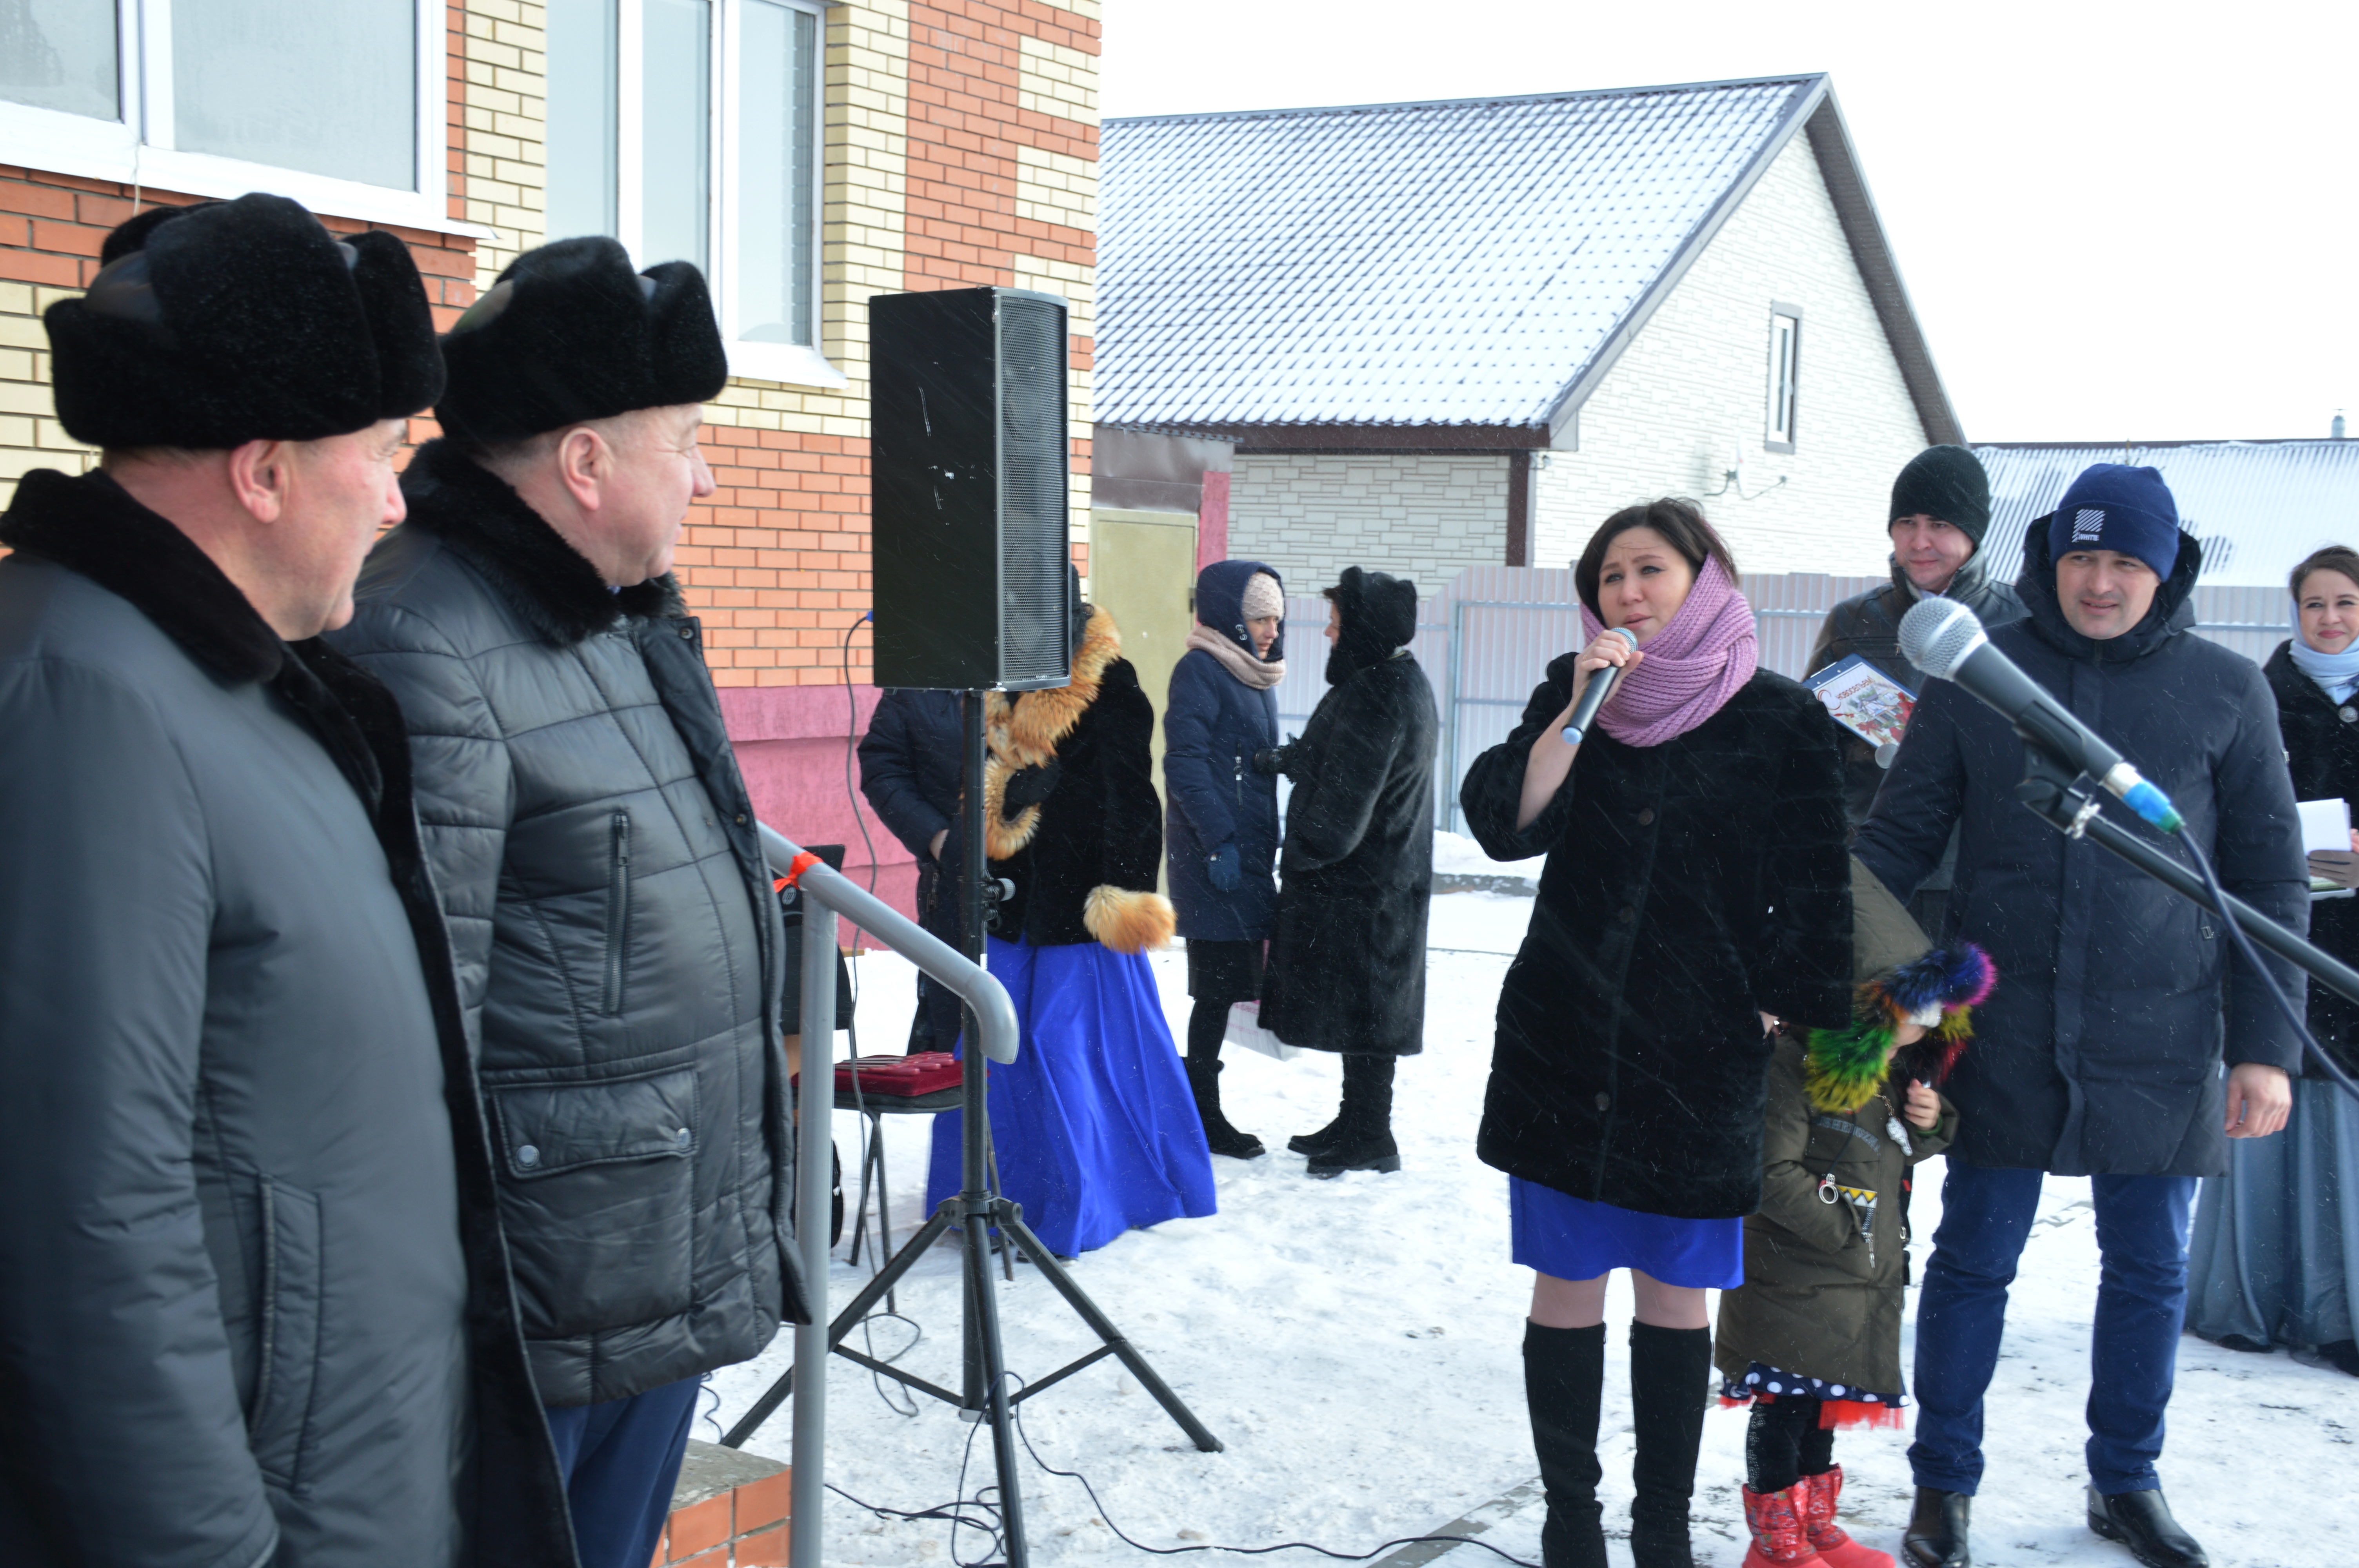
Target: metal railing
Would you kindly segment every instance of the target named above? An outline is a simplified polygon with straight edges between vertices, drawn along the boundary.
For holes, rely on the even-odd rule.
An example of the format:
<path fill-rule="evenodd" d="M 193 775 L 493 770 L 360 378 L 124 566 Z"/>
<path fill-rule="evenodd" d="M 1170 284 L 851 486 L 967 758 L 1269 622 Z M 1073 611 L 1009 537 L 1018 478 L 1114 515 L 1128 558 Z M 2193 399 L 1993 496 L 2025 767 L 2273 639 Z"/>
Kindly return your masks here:
<path fill-rule="evenodd" d="M 994 1062 L 1013 1063 L 1019 1048 L 1019 1022 L 1004 986 L 980 967 L 769 827 L 759 824 L 763 851 L 777 874 L 794 878 L 803 903 L 795 1196 L 796 1238 L 812 1322 L 795 1325 L 789 1560 L 801 1568 L 820 1568 L 823 1554 L 823 1531 L 826 1363 L 830 1351 L 829 1280 L 838 916 L 843 916 L 957 994 L 971 1008 L 984 1054 Z"/>

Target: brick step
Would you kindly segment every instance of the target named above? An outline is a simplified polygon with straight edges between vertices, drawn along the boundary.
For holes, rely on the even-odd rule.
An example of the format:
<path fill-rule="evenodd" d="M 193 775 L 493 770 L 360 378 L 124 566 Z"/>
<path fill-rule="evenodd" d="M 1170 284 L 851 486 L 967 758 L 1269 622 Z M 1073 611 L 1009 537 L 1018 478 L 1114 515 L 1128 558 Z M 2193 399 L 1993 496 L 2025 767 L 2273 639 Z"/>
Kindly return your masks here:
<path fill-rule="evenodd" d="M 782 1568 L 788 1562 L 791 1470 L 778 1461 L 693 1440 L 689 1443 L 666 1526 L 649 1568 Z"/>

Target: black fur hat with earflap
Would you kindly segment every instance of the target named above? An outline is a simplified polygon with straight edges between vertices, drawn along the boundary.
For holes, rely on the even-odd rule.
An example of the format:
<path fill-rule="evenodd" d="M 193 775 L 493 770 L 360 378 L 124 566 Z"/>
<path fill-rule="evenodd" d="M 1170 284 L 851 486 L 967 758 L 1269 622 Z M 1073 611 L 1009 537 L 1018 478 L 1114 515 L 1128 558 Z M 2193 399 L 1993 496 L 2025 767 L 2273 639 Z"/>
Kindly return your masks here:
<path fill-rule="evenodd" d="M 690 262 L 665 262 L 636 273 L 622 245 L 610 238 L 589 236 L 558 241 L 528 251 L 513 262 L 442 341 L 451 382 L 435 411 L 448 434 L 467 444 L 497 445 L 639 409 L 705 402 L 722 391 L 728 374 L 725 349 L 702 274 Z"/>
<path fill-rule="evenodd" d="M 218 450 L 257 439 L 309 440 L 345 434 L 419 412 L 441 395 L 444 371 L 427 297 L 408 247 L 392 234 L 370 231 L 339 239 L 296 201 L 257 192 L 231 201 L 149 209 L 114 230 L 101 249 L 101 269 L 83 296 L 53 304 L 45 314 L 58 417 L 75 439 L 114 450 L 160 447 Z"/>

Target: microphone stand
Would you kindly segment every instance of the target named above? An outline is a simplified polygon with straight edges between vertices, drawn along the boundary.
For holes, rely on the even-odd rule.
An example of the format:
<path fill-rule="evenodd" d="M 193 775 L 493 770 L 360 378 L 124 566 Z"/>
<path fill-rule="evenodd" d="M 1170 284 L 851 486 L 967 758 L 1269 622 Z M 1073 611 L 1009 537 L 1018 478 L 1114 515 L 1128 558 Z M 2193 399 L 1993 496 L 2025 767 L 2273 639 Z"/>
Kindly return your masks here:
<path fill-rule="evenodd" d="M 2200 875 L 2103 814 L 2100 786 L 2086 775 L 2060 762 L 2038 743 L 2026 741 L 2026 777 L 2016 788 L 2017 799 L 2069 838 L 2090 839 L 2208 913 L 2216 911 L 2211 893 Z M 2226 914 L 2254 939 L 2338 994 L 2359 1003 L 2359 973 L 2271 918 L 2223 892 Z"/>

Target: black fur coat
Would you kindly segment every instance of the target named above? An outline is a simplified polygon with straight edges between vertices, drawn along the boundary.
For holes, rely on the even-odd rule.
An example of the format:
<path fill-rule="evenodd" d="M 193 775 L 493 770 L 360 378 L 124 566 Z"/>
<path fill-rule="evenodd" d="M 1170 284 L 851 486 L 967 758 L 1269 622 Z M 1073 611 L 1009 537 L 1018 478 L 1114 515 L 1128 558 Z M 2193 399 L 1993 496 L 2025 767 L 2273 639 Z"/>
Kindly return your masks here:
<path fill-rule="evenodd" d="M 1478 1153 L 1486 1163 L 1574 1196 L 1651 1214 L 1696 1218 L 1743 1217 L 1760 1203 L 1766 1076 L 1776 1041 L 1763 1033 L 1759 1011 L 1810 1027 L 1840 1028 L 1850 1021 L 1852 930 L 1842 779 L 1835 737 L 1815 698 L 1794 680 L 1760 671 L 1704 724 L 1657 746 L 1633 747 L 1594 730 L 1581 747 L 1565 786 L 1526 830 L 1515 828 L 1526 764 L 1533 741 L 1568 708 L 1575 654 L 1554 660 L 1511 737 L 1476 760 L 1461 791 L 1470 831 L 1499 860 L 1548 854 L 1529 930 L 1504 985 Z"/>

